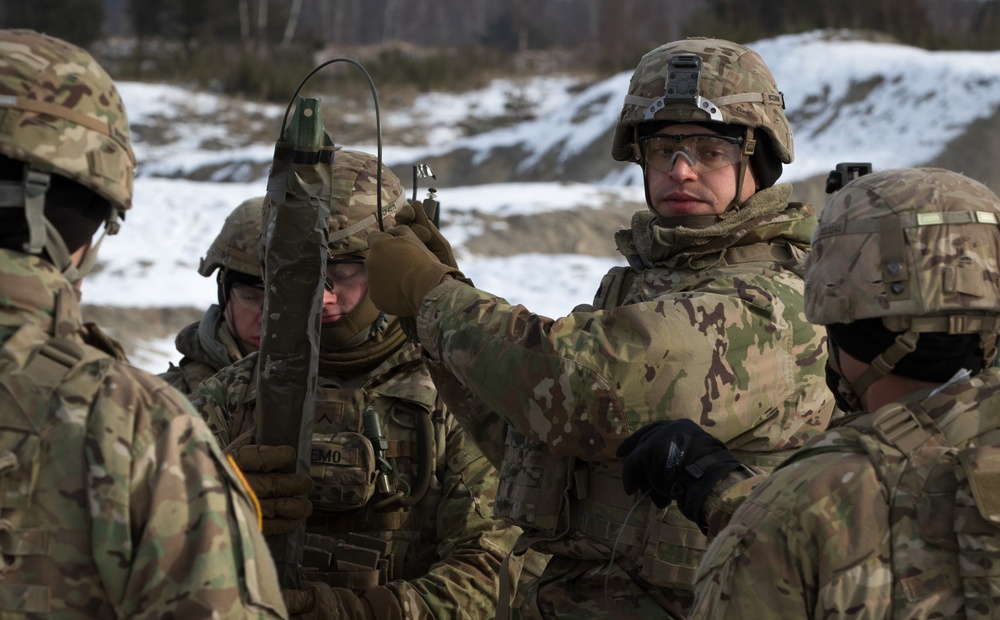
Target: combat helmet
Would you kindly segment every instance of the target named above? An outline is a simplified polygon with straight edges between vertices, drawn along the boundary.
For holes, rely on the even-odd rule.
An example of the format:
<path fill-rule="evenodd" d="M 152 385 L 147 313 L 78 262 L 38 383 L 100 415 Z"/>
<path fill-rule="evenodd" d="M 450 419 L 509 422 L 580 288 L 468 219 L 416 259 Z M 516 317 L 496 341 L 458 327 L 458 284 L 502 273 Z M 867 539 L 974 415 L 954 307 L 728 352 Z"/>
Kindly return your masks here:
<path fill-rule="evenodd" d="M 820 325 L 850 324 L 865 319 L 879 319 L 886 329 L 899 334 L 894 343 L 873 361 L 868 371 L 851 384 L 841 378 L 840 391 L 856 409 L 856 400 L 874 381 L 888 373 L 916 346 L 921 334 L 979 334 L 984 368 L 995 359 L 997 334 L 1000 329 L 1000 199 L 983 184 L 955 172 L 937 168 L 910 168 L 877 172 L 856 178 L 831 196 L 820 217 L 805 264 L 805 315 L 810 322 Z M 831 362 L 838 374 L 836 356 L 831 354 Z"/>
<path fill-rule="evenodd" d="M 328 253 L 331 260 L 345 260 L 348 256 L 367 257 L 369 250 L 367 238 L 370 232 L 379 230 L 378 215 L 378 159 L 370 154 L 349 150 L 337 150 L 334 157 L 330 191 L 330 212 L 328 240 Z M 377 310 L 367 294 L 355 309 L 335 323 L 324 324 L 322 340 L 325 348 L 349 349 L 373 339 L 379 339 L 389 326 L 397 320 Z M 387 229 L 395 225 L 395 214 L 407 202 L 402 185 L 396 175 L 383 164 L 381 179 L 381 212 L 382 226 Z M 363 346 L 362 351 L 370 350 L 371 342 Z"/>
<path fill-rule="evenodd" d="M 202 276 L 208 277 L 217 269 L 235 271 L 263 279 L 259 254 L 259 244 L 261 232 L 262 211 L 264 196 L 247 199 L 240 204 L 226 217 L 222 228 L 201 260 L 198 271 Z"/>
<path fill-rule="evenodd" d="M 118 221 L 131 206 L 135 163 L 124 104 L 111 78 L 88 52 L 65 41 L 29 30 L 2 30 L 0 37 L 0 154 L 27 163 L 23 183 L 5 183 L 2 207 L 24 207 L 31 236 L 24 249 L 27 253 L 40 254 L 44 249 L 70 280 L 79 280 L 96 258 L 95 247 L 79 270 L 73 267 L 63 240 L 47 223 L 43 213 L 45 196 L 52 174 L 57 174 L 88 188 L 107 200 L 112 208 L 105 227 L 108 234 L 117 233 Z"/>
<path fill-rule="evenodd" d="M 379 230 L 377 213 L 378 199 L 377 183 L 378 161 L 375 156 L 353 150 L 337 150 L 334 160 L 330 204 L 328 249 L 331 256 L 350 254 L 367 257 L 369 247 L 367 241 L 368 233 Z M 383 228 L 387 229 L 395 225 L 395 212 L 407 203 L 401 183 L 394 173 L 383 165 L 381 199 Z"/>
<path fill-rule="evenodd" d="M 688 38 L 663 45 L 645 54 L 634 71 L 613 136 L 612 155 L 615 160 L 642 163 L 637 141 L 637 132 L 644 123 L 716 123 L 745 127 L 738 181 L 737 198 L 740 194 L 748 164 L 757 149 L 753 130 L 758 130 L 767 136 L 771 153 L 758 153 L 757 157 L 772 157 L 785 164 L 791 163 L 794 155 L 792 133 L 784 111 L 784 100 L 767 65 L 755 51 L 730 41 L 710 38 Z"/>

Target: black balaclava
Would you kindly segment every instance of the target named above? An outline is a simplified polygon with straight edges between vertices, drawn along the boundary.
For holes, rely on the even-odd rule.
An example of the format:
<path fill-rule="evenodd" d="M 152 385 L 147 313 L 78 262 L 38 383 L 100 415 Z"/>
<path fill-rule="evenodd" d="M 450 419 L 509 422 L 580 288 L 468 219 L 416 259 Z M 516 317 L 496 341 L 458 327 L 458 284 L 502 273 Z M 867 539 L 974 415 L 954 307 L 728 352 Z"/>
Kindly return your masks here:
<path fill-rule="evenodd" d="M 106 199 L 84 186 L 57 174 L 52 174 L 49 187 L 45 195 L 44 215 L 58 231 L 70 253 L 88 244 L 107 219 L 112 206 Z M 20 251 L 29 239 L 29 229 L 23 209 L 3 208 L 0 212 L 0 247 Z M 0 155 L 0 181 L 20 181 L 23 177 L 25 163 Z"/>
<path fill-rule="evenodd" d="M 949 380 L 961 369 L 967 369 L 976 375 L 983 369 L 983 363 L 980 336 L 976 334 L 953 334 L 935 332 L 920 334 L 915 350 L 902 358 L 892 370 L 892 374 L 926 382 L 943 383 Z M 888 330 L 879 318 L 857 320 L 849 324 L 835 324 L 827 326 L 831 340 L 848 354 L 864 363 L 870 363 L 892 345 L 899 333 Z"/>

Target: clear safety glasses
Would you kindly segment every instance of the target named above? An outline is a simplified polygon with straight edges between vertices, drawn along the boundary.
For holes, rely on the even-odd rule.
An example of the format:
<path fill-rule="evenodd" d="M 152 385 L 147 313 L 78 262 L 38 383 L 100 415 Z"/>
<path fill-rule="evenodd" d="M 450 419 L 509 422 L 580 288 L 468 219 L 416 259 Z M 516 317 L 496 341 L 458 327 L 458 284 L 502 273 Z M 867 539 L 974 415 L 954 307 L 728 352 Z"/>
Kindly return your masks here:
<path fill-rule="evenodd" d="M 230 290 L 230 298 L 246 309 L 260 311 L 262 310 L 266 295 L 263 286 L 252 286 L 241 283 L 234 283 Z"/>
<path fill-rule="evenodd" d="M 366 273 L 363 257 L 341 260 L 328 260 L 326 268 L 324 285 L 327 291 L 332 292 L 337 284 L 343 287 L 354 286 Z"/>
<path fill-rule="evenodd" d="M 742 138 L 711 134 L 680 134 L 676 135 L 654 134 L 639 139 L 640 156 L 645 165 L 657 171 L 669 173 L 674 167 L 677 157 L 682 156 L 696 172 L 701 173 L 712 171 L 740 162 Z"/>

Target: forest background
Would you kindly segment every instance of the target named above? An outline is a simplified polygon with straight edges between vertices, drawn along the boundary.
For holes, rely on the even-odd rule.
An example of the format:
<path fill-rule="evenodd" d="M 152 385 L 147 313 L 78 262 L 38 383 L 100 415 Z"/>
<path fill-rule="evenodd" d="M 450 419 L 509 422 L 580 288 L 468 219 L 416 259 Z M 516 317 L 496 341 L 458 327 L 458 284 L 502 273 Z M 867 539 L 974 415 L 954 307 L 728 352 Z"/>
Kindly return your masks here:
<path fill-rule="evenodd" d="M 641 54 L 669 39 L 706 34 L 745 43 L 784 34 L 820 29 L 869 30 L 901 43 L 931 50 L 990 50 L 1000 48 L 1000 3 L 995 0 L 831 0 L 812 2 L 795 0 L 23 0 L 0 0 L 0 26 L 28 27 L 70 40 L 92 51 L 116 79 L 178 82 L 257 100 L 281 101 L 319 60 L 347 54 L 363 63 L 378 84 L 392 83 L 396 92 L 438 90 L 462 91 L 480 87 L 493 78 L 514 73 L 576 70 L 605 76 L 634 67 Z M 360 77 L 326 76 L 338 89 L 366 87 Z"/>

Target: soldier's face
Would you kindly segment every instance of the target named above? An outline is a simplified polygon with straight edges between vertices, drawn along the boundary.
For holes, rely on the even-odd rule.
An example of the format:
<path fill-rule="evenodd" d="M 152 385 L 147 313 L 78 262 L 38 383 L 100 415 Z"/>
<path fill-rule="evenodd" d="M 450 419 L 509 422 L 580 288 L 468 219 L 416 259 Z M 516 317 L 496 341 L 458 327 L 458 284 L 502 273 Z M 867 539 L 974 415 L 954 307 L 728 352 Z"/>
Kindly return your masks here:
<path fill-rule="evenodd" d="M 340 320 L 354 310 L 366 296 L 368 291 L 367 275 L 364 265 L 363 260 L 356 257 L 350 257 L 344 259 L 332 260 L 327 263 L 322 313 L 321 317 L 322 323 L 332 323 Z"/>
<path fill-rule="evenodd" d="M 646 179 L 652 208 L 659 216 L 711 215 L 723 213 L 736 195 L 739 162 L 713 170 L 699 172 L 697 167 L 687 157 L 677 156 L 667 171 L 658 170 L 650 166 L 646 166 Z M 690 124 L 676 124 L 664 128 L 656 133 L 668 135 L 712 134 L 716 133 L 702 126 Z M 748 166 L 739 202 L 743 202 L 757 191 L 756 182 Z"/>
<path fill-rule="evenodd" d="M 256 287 L 243 284 L 234 284 L 230 290 L 229 300 L 226 306 L 225 318 L 230 328 L 240 340 L 256 349 L 260 347 L 260 335 L 262 327 L 262 314 L 265 295 L 263 286 Z"/>

